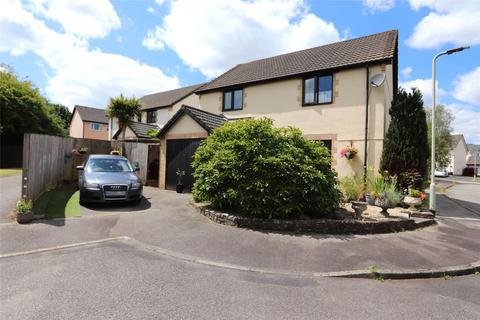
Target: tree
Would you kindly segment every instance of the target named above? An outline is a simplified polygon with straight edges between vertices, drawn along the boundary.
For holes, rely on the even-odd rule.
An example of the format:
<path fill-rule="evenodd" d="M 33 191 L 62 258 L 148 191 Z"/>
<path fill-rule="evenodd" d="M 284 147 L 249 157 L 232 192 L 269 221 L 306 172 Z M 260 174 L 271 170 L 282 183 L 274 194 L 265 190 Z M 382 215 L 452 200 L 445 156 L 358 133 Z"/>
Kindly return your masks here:
<path fill-rule="evenodd" d="M 109 104 L 107 108 L 107 116 L 110 118 L 118 118 L 119 127 L 122 131 L 122 140 L 125 140 L 125 135 L 127 126 L 137 117 L 141 115 L 141 102 L 134 97 L 130 98 L 125 97 L 121 93 L 119 97 L 110 98 Z"/>
<path fill-rule="evenodd" d="M 52 115 L 58 118 L 61 123 L 63 128 L 67 131 L 69 130 L 70 120 L 72 115 L 68 108 L 66 106 L 59 104 L 55 104 L 49 103 L 48 106 Z"/>
<path fill-rule="evenodd" d="M 306 214 L 317 216 L 333 211 L 339 205 L 340 193 L 336 187 L 336 174 L 331 168 L 331 158 L 328 149 L 316 142 L 305 139 L 298 128 L 274 128 L 271 119 L 253 119 L 230 122 L 215 130 L 197 149 L 192 164 L 195 180 L 193 195 L 196 201 L 209 201 L 215 208 L 262 218 L 285 218 Z"/>
<path fill-rule="evenodd" d="M 402 172 L 416 170 L 422 177 L 426 177 L 427 173 L 427 162 L 429 155 L 426 115 L 423 105 L 422 94 L 418 89 L 413 88 L 411 93 L 407 93 L 404 89 L 400 88 L 398 93 L 395 97 L 389 112 L 391 118 L 391 122 L 386 135 L 382 154 L 381 167 L 382 171 L 388 171 L 390 175 L 396 175 L 401 177 Z"/>
<path fill-rule="evenodd" d="M 451 141 L 450 140 L 452 129 L 451 125 L 454 119 L 454 117 L 450 110 L 446 109 L 444 105 L 437 105 L 435 111 L 435 155 L 436 165 L 440 167 L 446 167 L 450 161 L 449 157 L 450 145 Z M 431 144 L 431 108 L 427 108 L 428 139 L 430 146 Z"/>
<path fill-rule="evenodd" d="M 25 81 L 19 80 L 12 68 L 2 66 L 0 70 L 0 133 L 7 135 L 17 135 L 25 133 L 38 133 L 62 136 L 66 136 L 66 131 L 58 117 L 52 113 L 47 100 L 40 94 L 38 89 L 29 81 Z"/>

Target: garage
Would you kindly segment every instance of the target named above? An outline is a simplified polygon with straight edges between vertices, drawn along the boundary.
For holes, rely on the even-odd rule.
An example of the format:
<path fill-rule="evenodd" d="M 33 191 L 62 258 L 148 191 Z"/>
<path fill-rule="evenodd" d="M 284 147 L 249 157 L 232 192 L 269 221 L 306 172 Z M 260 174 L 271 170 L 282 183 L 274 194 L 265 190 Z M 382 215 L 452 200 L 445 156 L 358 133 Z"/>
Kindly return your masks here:
<path fill-rule="evenodd" d="M 185 171 L 185 175 L 182 180 L 184 187 L 184 191 L 190 192 L 194 183 L 193 172 L 191 165 L 192 160 L 196 150 L 201 143 L 214 129 L 219 127 L 224 124 L 227 120 L 223 115 L 218 115 L 195 108 L 189 106 L 183 105 L 165 125 L 159 132 L 158 137 L 160 140 L 160 177 L 159 187 L 162 189 L 175 190 L 178 181 L 177 170 Z"/>

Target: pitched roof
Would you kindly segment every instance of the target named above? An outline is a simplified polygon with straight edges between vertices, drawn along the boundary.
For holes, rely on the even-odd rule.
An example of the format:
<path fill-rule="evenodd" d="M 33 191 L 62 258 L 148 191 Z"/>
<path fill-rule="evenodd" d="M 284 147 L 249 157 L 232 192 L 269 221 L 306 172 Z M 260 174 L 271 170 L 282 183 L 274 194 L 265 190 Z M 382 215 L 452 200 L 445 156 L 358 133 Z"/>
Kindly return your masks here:
<path fill-rule="evenodd" d="M 454 135 L 450 135 L 450 147 L 451 149 L 455 149 L 458 144 L 463 138 L 463 134 L 452 134 Z"/>
<path fill-rule="evenodd" d="M 106 115 L 106 110 L 104 109 L 94 108 L 85 106 L 75 105 L 74 110 L 74 112 L 77 111 L 83 121 L 94 122 L 103 123 L 108 124 L 108 119 Z M 72 116 L 73 118 L 73 114 L 72 112 Z"/>
<path fill-rule="evenodd" d="M 128 127 L 133 131 L 137 138 L 144 139 L 151 139 L 151 138 L 148 133 L 149 131 L 154 130 L 159 130 L 160 126 L 156 124 L 150 124 L 138 122 L 132 122 Z M 117 139 L 121 132 L 121 128 L 113 135 L 112 139 Z"/>
<path fill-rule="evenodd" d="M 369 62 L 377 62 L 386 61 L 394 57 L 397 46 L 398 30 L 392 30 L 384 32 L 303 50 L 241 64 L 234 67 L 210 82 L 198 89 L 196 92 L 203 92 L 221 88 L 276 79 L 286 78 L 302 74 L 306 74 L 323 70 L 355 66 Z"/>
<path fill-rule="evenodd" d="M 194 85 L 190 86 L 176 89 L 157 93 L 146 95 L 139 99 L 143 105 L 142 109 L 146 110 L 154 108 L 158 108 L 167 107 L 172 105 L 184 98 L 195 91 L 201 87 L 204 83 Z"/>
<path fill-rule="evenodd" d="M 182 115 L 187 114 L 201 126 L 210 134 L 214 129 L 219 127 L 229 120 L 224 116 L 215 114 L 202 110 L 185 105 L 182 106 L 170 119 L 159 132 L 158 137 L 161 137 L 167 133 L 168 131 Z"/>

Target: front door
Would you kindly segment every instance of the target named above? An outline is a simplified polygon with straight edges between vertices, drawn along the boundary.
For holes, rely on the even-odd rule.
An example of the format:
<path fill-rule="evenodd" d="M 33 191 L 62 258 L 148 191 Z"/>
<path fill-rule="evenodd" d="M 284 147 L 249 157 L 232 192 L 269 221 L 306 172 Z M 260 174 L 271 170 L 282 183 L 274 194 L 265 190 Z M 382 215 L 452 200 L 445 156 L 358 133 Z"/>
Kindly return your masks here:
<path fill-rule="evenodd" d="M 167 152 L 166 175 L 166 189 L 175 190 L 178 181 L 177 170 L 185 171 L 185 177 L 184 175 L 182 181 L 185 191 L 190 192 L 194 184 L 193 171 L 191 164 L 193 155 L 203 139 L 178 139 L 176 140 L 167 140 Z"/>

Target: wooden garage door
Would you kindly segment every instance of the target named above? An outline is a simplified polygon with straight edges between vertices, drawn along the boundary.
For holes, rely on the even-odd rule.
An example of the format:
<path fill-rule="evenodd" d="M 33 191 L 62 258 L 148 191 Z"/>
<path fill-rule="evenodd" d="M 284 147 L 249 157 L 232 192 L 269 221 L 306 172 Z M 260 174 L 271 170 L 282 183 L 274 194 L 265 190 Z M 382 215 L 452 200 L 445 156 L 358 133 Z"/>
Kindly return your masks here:
<path fill-rule="evenodd" d="M 193 170 L 191 166 L 192 158 L 197 148 L 203 139 L 180 139 L 176 140 L 167 140 L 167 151 L 166 174 L 166 189 L 175 190 L 177 182 L 177 169 L 184 170 L 186 175 L 183 177 L 184 191 L 190 192 L 193 185 L 194 179 L 192 174 Z"/>

